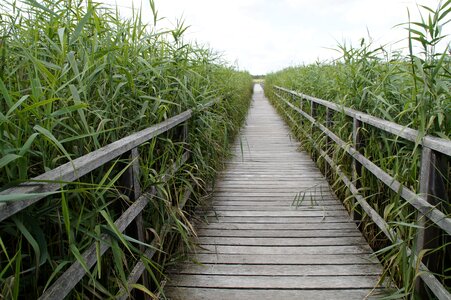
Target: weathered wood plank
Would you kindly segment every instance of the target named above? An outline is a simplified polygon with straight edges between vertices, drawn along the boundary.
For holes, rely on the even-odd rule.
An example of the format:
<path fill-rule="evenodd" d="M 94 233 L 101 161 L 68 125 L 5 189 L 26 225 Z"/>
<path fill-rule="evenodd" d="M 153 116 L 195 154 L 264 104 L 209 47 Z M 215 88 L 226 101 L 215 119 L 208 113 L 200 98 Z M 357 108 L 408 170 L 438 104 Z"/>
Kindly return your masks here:
<path fill-rule="evenodd" d="M 188 299 L 207 300 L 213 299 L 218 300 L 243 299 L 250 300 L 272 300 L 276 299 L 297 300 L 301 299 L 324 300 L 328 300 L 332 299 L 337 300 L 359 300 L 366 299 L 370 300 L 375 299 L 380 299 L 385 293 L 383 291 L 370 289 L 336 289 L 326 290 L 322 289 L 318 290 L 291 290 L 269 289 L 260 290 L 246 289 L 235 289 L 199 288 L 173 287 L 172 289 L 167 291 L 166 296 L 171 300 L 184 300 Z"/>
<path fill-rule="evenodd" d="M 209 275 L 194 275 L 186 276 L 173 274 L 168 282 L 168 286 L 190 287 L 231 288 L 262 289 L 269 289 L 273 288 L 282 289 L 323 289 L 327 287 L 329 289 L 355 289 L 361 288 L 368 289 L 376 287 L 380 276 L 311 276 L 304 276 L 301 281 L 298 277 L 288 276 L 227 276 L 217 275 L 213 276 Z"/>
<path fill-rule="evenodd" d="M 358 265 L 299 265 L 294 268 L 289 268 L 285 265 L 260 265 L 224 264 L 206 264 L 202 265 L 198 264 L 189 263 L 180 265 L 177 268 L 168 270 L 169 273 L 186 274 L 213 275 L 226 275 L 241 276 L 245 275 L 256 276 L 336 276 L 364 276 L 371 275 L 376 276 L 380 275 L 382 271 L 382 267 L 378 264 Z"/>
<path fill-rule="evenodd" d="M 253 201 L 229 201 L 225 200 L 217 201 L 212 201 L 210 207 L 204 207 L 200 209 L 210 208 L 214 210 L 273 210 L 288 210 L 305 209 L 309 210 L 314 209 L 340 210 L 344 209 L 342 204 L 339 204 L 336 200 L 326 201 L 321 201 L 318 203 L 310 203 L 310 201 L 304 201 L 295 205 L 291 199 L 288 201 L 282 201 L 278 202 L 270 201 L 263 201 L 259 200 Z"/>
<path fill-rule="evenodd" d="M 338 204 L 335 200 L 335 204 L 324 205 L 324 203 L 313 205 L 308 204 L 310 203 L 302 203 L 299 205 L 292 205 L 291 202 L 284 205 L 274 205 L 258 203 L 254 203 L 254 205 L 236 205 L 232 202 L 225 203 L 221 202 L 211 203 L 215 206 L 200 208 L 199 212 L 205 211 L 209 211 L 209 210 L 218 212 L 225 211 L 265 211 L 269 210 L 274 211 L 294 211 L 302 209 L 313 211 L 317 210 L 320 211 L 326 210 L 331 211 L 345 211 L 342 205 Z"/>
<path fill-rule="evenodd" d="M 365 253 L 360 253 L 351 255 L 333 254 L 315 254 L 295 255 L 273 254 L 232 254 L 210 253 L 198 253 L 192 256 L 194 261 L 205 264 L 254 264 L 277 265 L 286 265 L 290 268 L 288 265 L 295 265 L 296 267 L 300 265 L 358 265 L 379 264 L 379 262 L 376 258 Z"/>
<path fill-rule="evenodd" d="M 328 217 L 337 216 L 346 218 L 348 217 L 347 213 L 343 210 L 336 211 L 330 210 L 314 210 L 300 209 L 296 210 L 294 209 L 287 211 L 208 211 L 204 212 L 204 216 L 211 217 L 247 217 L 251 218 L 260 217 L 269 217 L 267 218 L 276 217 L 285 217 L 289 218 L 296 217 Z"/>
<path fill-rule="evenodd" d="M 262 224 L 271 223 L 282 224 L 286 224 L 286 227 L 290 227 L 292 224 L 296 224 L 313 223 L 318 224 L 330 222 L 333 223 L 340 222 L 349 222 L 349 217 L 341 217 L 335 216 L 329 217 L 325 215 L 324 216 L 320 215 L 321 216 L 308 216 L 296 217 L 298 216 L 290 217 L 255 217 L 251 216 L 245 217 L 227 217 L 217 216 L 205 217 L 205 220 L 211 223 L 217 222 L 226 223 L 252 223 L 256 224 L 258 223 Z"/>
<path fill-rule="evenodd" d="M 327 254 L 354 254 L 365 253 L 369 254 L 373 252 L 368 245 L 336 246 L 324 246 L 304 247 L 298 246 L 294 247 L 284 246 L 247 246 L 225 245 L 206 245 L 200 244 L 201 248 L 197 250 L 197 253 L 206 253 L 229 254 L 257 254 L 261 255 L 272 254 L 295 255 Z"/>
<path fill-rule="evenodd" d="M 359 233 L 354 222 L 351 222 L 349 219 L 344 222 L 333 222 L 311 223 L 297 223 L 293 224 L 265 223 L 262 224 L 258 223 L 223 223 L 219 222 L 209 223 L 200 222 L 196 223 L 195 227 L 199 229 L 222 230 L 252 230 L 267 231 L 271 230 L 288 231 L 310 231 L 314 233 L 319 231 L 326 230 L 336 229 L 337 230 L 347 230 L 352 229 Z"/>
<path fill-rule="evenodd" d="M 315 246 L 339 246 L 362 245 L 366 244 L 365 240 L 361 237 L 351 237 L 347 236 L 335 237 L 285 237 L 281 238 L 271 237 L 216 237 L 212 236 L 204 237 L 205 236 L 196 238 L 196 241 L 202 245 L 213 245 L 220 246 L 218 245 L 237 246 L 278 246 L 280 245 L 289 246 L 310 247 Z"/>
<path fill-rule="evenodd" d="M 353 228 L 351 229 L 323 230 L 242 230 L 244 229 L 238 230 L 211 229 L 201 229 L 196 232 L 198 237 L 255 237 L 262 238 L 266 237 L 289 238 L 307 238 L 330 237 L 361 237 L 361 234 Z"/>

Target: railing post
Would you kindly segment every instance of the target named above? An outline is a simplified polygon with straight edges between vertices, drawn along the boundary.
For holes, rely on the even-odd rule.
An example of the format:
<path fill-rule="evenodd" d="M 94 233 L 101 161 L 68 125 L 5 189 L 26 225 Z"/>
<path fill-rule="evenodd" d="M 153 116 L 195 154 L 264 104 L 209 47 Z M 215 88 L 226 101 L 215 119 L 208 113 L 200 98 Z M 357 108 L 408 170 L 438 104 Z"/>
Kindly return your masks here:
<path fill-rule="evenodd" d="M 353 120 L 353 131 L 352 129 L 353 146 L 357 151 L 361 153 L 363 148 L 362 133 L 361 131 L 362 127 L 362 122 L 354 117 Z M 361 188 L 362 165 L 354 157 L 352 160 L 352 181 L 354 185 L 357 189 Z M 354 221 L 361 222 L 362 216 L 360 210 L 356 205 L 355 199 L 352 202 L 352 209 L 351 214 Z"/>
<path fill-rule="evenodd" d="M 140 175 L 139 156 L 139 152 L 137 148 L 133 148 L 131 151 L 126 154 L 132 162 L 130 167 L 128 169 L 122 176 L 120 180 L 122 184 L 121 184 L 127 191 L 127 195 L 131 201 L 135 201 L 142 195 L 142 191 L 141 186 L 139 181 Z M 144 243 L 146 242 L 145 237 L 143 216 L 141 211 L 135 218 L 134 223 L 136 231 L 132 232 L 136 236 L 138 240 Z M 143 285 L 149 288 L 149 283 L 147 273 L 144 272 L 142 277 Z M 139 245 L 139 249 L 143 254 L 146 248 L 142 245 Z M 133 230 L 132 226 L 129 230 Z"/>
<path fill-rule="evenodd" d="M 446 192 L 445 181 L 442 174 L 446 174 L 446 168 L 447 162 L 440 162 L 440 155 L 427 147 L 423 146 L 422 149 L 420 171 L 420 193 L 426 201 L 434 206 L 438 206 L 442 200 L 447 202 L 447 196 Z M 440 238 L 441 233 L 439 229 L 431 224 L 433 223 L 428 221 L 426 217 L 418 213 L 417 222 L 418 228 L 416 238 L 416 253 L 418 256 L 423 249 L 435 249 L 439 248 L 441 243 Z M 440 272 L 440 262 L 443 258 L 437 251 L 423 259 L 423 262 L 431 272 Z M 417 277 L 415 287 L 416 293 L 423 297 L 427 297 L 426 288 L 420 277 Z"/>
<path fill-rule="evenodd" d="M 326 127 L 331 130 L 332 129 L 333 121 L 333 110 L 328 107 L 326 107 Z M 333 143 L 330 137 L 326 135 L 326 139 L 325 152 L 330 156 L 332 152 Z M 332 169 L 326 161 L 325 164 L 325 175 L 327 179 L 331 178 L 332 174 Z"/>
<path fill-rule="evenodd" d="M 133 189 L 133 196 L 134 200 L 138 199 L 141 196 L 142 192 L 139 180 L 140 175 L 139 158 L 139 153 L 137 148 L 133 148 L 131 151 L 132 167 Z M 145 242 L 144 228 L 143 218 L 142 217 L 142 213 L 140 213 L 136 218 L 137 235 L 139 240 L 143 242 Z M 140 244 L 140 249 L 144 251 L 144 247 Z"/>
<path fill-rule="evenodd" d="M 311 100 L 310 103 L 310 107 L 311 117 L 315 119 L 316 122 L 317 111 L 317 108 L 318 104 Z M 311 125 L 311 136 L 314 141 L 315 141 L 314 135 L 315 129 L 316 126 L 315 126 L 313 122 Z M 316 162 L 318 156 L 313 147 L 312 152 L 312 156 L 314 161 Z"/>
<path fill-rule="evenodd" d="M 301 96 L 299 96 L 299 107 L 302 111 L 303 109 L 304 98 Z M 300 126 L 303 127 L 305 123 L 304 120 L 304 119 L 301 115 L 300 120 Z"/>

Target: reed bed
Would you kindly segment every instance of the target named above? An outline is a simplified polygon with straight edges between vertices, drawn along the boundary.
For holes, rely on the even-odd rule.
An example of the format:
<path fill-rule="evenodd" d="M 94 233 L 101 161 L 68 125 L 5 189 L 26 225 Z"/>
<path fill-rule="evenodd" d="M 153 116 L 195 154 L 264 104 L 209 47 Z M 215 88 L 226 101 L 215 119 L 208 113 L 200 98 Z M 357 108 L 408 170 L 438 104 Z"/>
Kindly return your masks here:
<path fill-rule="evenodd" d="M 281 111 L 290 113 L 291 119 L 287 119 L 306 150 L 310 152 L 324 172 L 328 172 L 324 159 L 315 151 L 311 137 L 316 144 L 325 150 L 327 138 L 294 111 L 281 104 L 273 92 L 275 85 L 340 104 L 387 120 L 419 130 L 420 136 L 431 135 L 450 140 L 451 134 L 451 59 L 448 36 L 443 34 L 445 26 L 450 20 L 451 1 L 446 1 L 436 8 L 420 7 L 423 17 L 418 21 L 409 21 L 401 25 L 406 28 L 407 56 L 404 51 L 386 51 L 391 45 L 376 47 L 362 39 L 360 46 L 338 45 L 342 57 L 336 61 L 293 67 L 267 75 L 265 79 L 265 93 Z M 421 295 L 415 291 L 415 282 L 419 274 L 418 269 L 410 267 L 413 258 L 407 254 L 407 248 L 416 249 L 417 213 L 395 192 L 391 191 L 369 172 L 362 171 L 360 193 L 403 240 L 402 244 L 392 245 L 364 213 L 361 229 L 386 268 L 385 275 L 391 277 L 398 287 L 390 299 L 407 298 L 433 297 L 427 290 Z M 370 126 L 365 126 L 361 131 L 363 143 L 362 153 L 389 174 L 406 186 L 419 193 L 419 174 L 421 158 L 421 147 L 416 143 L 403 140 Z M 424 261 L 435 261 L 429 267 L 448 289 L 451 281 L 450 237 L 439 230 L 435 244 L 420 253 Z M 449 157 L 443 155 L 438 157 L 436 167 L 441 175 L 438 181 L 443 193 L 442 199 L 436 199 L 437 208 L 451 216 L 451 163 Z M 342 114 L 335 113 L 328 127 L 351 146 L 353 119 Z M 336 174 L 329 176 L 331 184 L 350 211 L 361 215 L 361 209 L 353 203 L 353 197 Z M 352 173 L 352 159 L 345 151 L 336 146 L 329 152 L 342 171 L 350 178 Z M 316 113 L 317 118 L 323 125 L 326 121 L 326 110 L 320 107 Z M 437 51 L 439 43 L 447 45 L 442 51 Z M 311 113 L 309 105 L 304 105 L 304 111 Z M 291 102 L 300 105 L 298 100 Z"/>
<path fill-rule="evenodd" d="M 49 0 L 16 2 L 7 0 L 0 4 L 0 191 L 9 188 L 137 131 L 148 127 L 186 110 L 217 99 L 216 104 L 204 111 L 196 111 L 188 126 L 188 133 L 181 126 L 139 147 L 142 190 L 155 189 L 156 195 L 143 213 L 146 240 L 143 244 L 134 239 L 133 228 L 120 235 L 111 224 L 130 203 L 127 191 L 121 186 L 120 177 L 131 165 L 130 158 L 123 157 L 65 186 L 60 193 L 50 196 L 0 223 L 0 298 L 37 298 L 73 261 L 80 260 L 80 254 L 104 233 L 111 235 L 111 248 L 87 274 L 71 293 L 69 298 L 86 299 L 115 298 L 121 287 L 125 287 L 128 273 L 155 236 L 159 240 L 156 258 L 145 261 L 150 285 L 135 285 L 134 289 L 154 297 L 164 276 L 162 272 L 169 255 L 183 243 L 190 247 L 189 235 L 191 230 L 189 216 L 220 168 L 222 159 L 228 154 L 228 146 L 245 118 L 252 91 L 252 77 L 246 72 L 240 72 L 229 66 L 211 49 L 185 42 L 183 36 L 186 28 L 181 22 L 174 29 L 156 30 L 159 17 L 152 0 L 152 12 L 135 11 L 130 19 L 123 19 L 117 11 L 93 1 Z M 179 161 L 185 149 L 191 152 L 190 160 L 174 173 L 169 167 Z M 184 197 L 188 191 L 192 193 L 186 211 L 176 210 L 173 204 Z M 0 202 L 21 200 L 24 196 L 0 195 Z M 154 24 L 146 24 L 141 16 L 153 13 Z M 173 224 L 166 235 L 161 236 L 163 224 Z M 169 174 L 163 182 L 163 174 Z"/>

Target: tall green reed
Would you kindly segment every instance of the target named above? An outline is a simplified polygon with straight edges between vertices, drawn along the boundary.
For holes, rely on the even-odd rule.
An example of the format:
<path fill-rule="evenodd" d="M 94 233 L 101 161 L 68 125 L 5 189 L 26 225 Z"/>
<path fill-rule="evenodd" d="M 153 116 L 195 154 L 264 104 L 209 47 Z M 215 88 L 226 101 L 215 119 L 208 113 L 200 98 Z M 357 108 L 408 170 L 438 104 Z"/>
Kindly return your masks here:
<path fill-rule="evenodd" d="M 183 128 L 177 128 L 139 147 L 141 176 L 140 181 L 143 189 L 155 188 L 156 195 L 143 214 L 146 239 L 144 245 L 137 243 L 133 227 L 122 234 L 117 233 L 112 223 L 131 203 L 129 192 L 121 181 L 121 176 L 131 164 L 130 158 L 122 157 L 64 187 L 60 194 L 52 196 L 0 223 L 0 293 L 4 298 L 37 297 L 74 261 L 93 243 L 99 244 L 101 235 L 105 233 L 111 237 L 111 248 L 70 295 L 74 298 L 97 298 L 114 297 L 134 264 L 142 255 L 142 246 L 146 247 L 155 237 L 160 241 L 156 260 L 144 259 L 155 291 L 163 275 L 161 271 L 169 254 L 178 244 L 179 237 L 186 237 L 190 232 L 189 213 L 194 204 L 188 203 L 188 212 L 178 210 L 174 205 L 188 190 L 193 192 L 192 199 L 197 201 L 221 165 L 220 161 L 227 153 L 228 144 L 244 119 L 251 93 L 252 79 L 248 73 L 237 71 L 223 63 L 215 52 L 208 48 L 185 42 L 182 36 L 186 29 L 181 21 L 173 30 L 160 31 L 155 28 L 158 17 L 152 0 L 153 24 L 146 24 L 140 11 L 135 11 L 130 19 L 124 19 L 115 11 L 96 1 L 56 0 L 29 1 L 3 1 L 0 5 L 0 185 L 2 190 L 15 185 L 134 132 L 162 121 L 187 109 L 217 99 L 218 103 L 206 111 L 196 111 L 189 124 L 189 141 L 181 139 Z M 175 173 L 167 168 L 179 160 L 186 149 L 192 154 L 189 163 Z M 163 224 L 176 223 L 166 236 L 160 236 Z M 162 181 L 162 175 L 168 172 L 167 181 Z"/>

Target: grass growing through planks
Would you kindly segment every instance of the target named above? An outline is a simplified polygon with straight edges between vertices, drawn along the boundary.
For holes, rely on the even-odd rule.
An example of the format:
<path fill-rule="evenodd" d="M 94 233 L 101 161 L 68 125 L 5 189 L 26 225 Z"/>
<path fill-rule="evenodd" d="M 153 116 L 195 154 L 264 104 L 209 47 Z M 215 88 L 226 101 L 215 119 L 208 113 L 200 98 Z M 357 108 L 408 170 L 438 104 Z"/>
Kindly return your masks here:
<path fill-rule="evenodd" d="M 291 124 L 306 150 L 314 153 L 314 143 L 325 149 L 327 138 L 317 130 L 313 131 L 308 122 L 288 108 L 278 103 L 271 86 L 277 85 L 341 104 L 393 122 L 419 130 L 422 135 L 427 134 L 449 139 L 451 135 L 451 59 L 448 36 L 444 34 L 444 29 L 450 20 L 451 1 L 443 1 L 437 8 L 421 6 L 422 16 L 419 22 L 409 20 L 403 25 L 408 33 L 406 51 L 400 51 L 389 54 L 384 47 L 374 47 L 362 39 L 360 46 L 338 45 L 343 57 L 336 61 L 289 68 L 266 76 L 265 83 L 265 92 L 281 110 L 290 112 L 286 119 Z M 399 286 L 392 298 L 420 298 L 415 292 L 415 280 L 418 275 L 418 269 L 409 267 L 413 259 L 406 249 L 415 249 L 415 236 L 418 228 L 416 212 L 399 195 L 382 185 L 372 174 L 364 171 L 360 179 L 362 183 L 361 194 L 405 242 L 391 245 L 365 214 L 361 228 L 386 267 L 386 276 L 390 275 Z M 417 144 L 405 141 L 366 125 L 361 130 L 364 142 L 363 154 L 406 186 L 419 193 L 419 170 L 421 159 L 421 149 Z M 420 257 L 437 256 L 439 263 L 430 268 L 447 288 L 451 286 L 450 238 L 442 233 L 437 246 L 418 253 Z M 442 199 L 437 199 L 439 209 L 450 216 L 451 182 L 451 161 L 441 156 L 437 166 L 444 179 L 442 187 L 446 196 Z M 330 128 L 342 139 L 352 145 L 352 118 L 336 113 Z M 350 178 L 352 170 L 350 157 L 342 150 L 337 147 L 329 152 L 342 171 Z M 353 197 L 341 183 L 337 175 L 332 175 L 331 180 L 336 193 L 342 198 L 349 209 L 360 210 L 352 202 Z M 324 108 L 317 108 L 318 120 L 324 125 L 326 112 Z M 318 164 L 324 169 L 326 163 L 319 155 L 315 154 Z M 305 102 L 303 110 L 310 114 L 310 106 Z M 446 45 L 440 53 L 437 47 L 440 42 Z"/>
<path fill-rule="evenodd" d="M 187 142 L 182 140 L 182 128 L 171 131 L 139 147 L 140 182 L 143 190 L 154 189 L 156 194 L 143 213 L 146 243 L 137 242 L 133 228 L 120 233 L 113 223 L 131 203 L 130 192 L 124 186 L 121 176 L 133 164 L 129 158 L 123 157 L 83 177 L 77 182 L 66 185 L 62 191 L 0 223 L 0 296 L 6 298 L 37 298 L 64 271 L 76 260 L 82 263 L 81 254 L 94 242 L 99 261 L 70 294 L 70 298 L 113 298 L 124 285 L 132 267 L 142 255 L 142 249 L 157 248 L 155 260 L 144 260 L 155 291 L 162 277 L 161 270 L 169 253 L 183 241 L 187 241 L 190 229 L 189 213 L 195 203 L 188 202 L 186 211 L 179 210 L 175 204 L 181 202 L 190 191 L 194 200 L 199 198 L 208 182 L 213 179 L 231 140 L 245 117 L 251 94 L 252 78 L 248 73 L 236 71 L 224 64 L 212 50 L 184 42 L 183 37 L 186 28 L 181 22 L 173 29 L 158 32 L 154 24 L 146 24 L 141 15 L 147 12 L 135 11 L 131 19 L 123 19 L 118 12 L 94 1 L 58 0 L 25 1 L 21 2 L 7 0 L 0 3 L 0 184 L 2 190 L 15 185 L 139 130 L 160 122 L 185 110 L 218 98 L 217 104 L 204 112 L 197 112 L 190 121 Z M 184 149 L 190 149 L 191 161 L 175 172 L 169 167 L 180 161 Z M 110 250 L 100 259 L 100 238 L 105 235 L 111 238 Z M 20 201 L 19 197 L 0 196 L 0 201 Z M 154 23 L 160 18 L 151 0 Z M 139 284 L 131 287 L 153 295 Z M 152 239 L 158 242 L 151 246 Z"/>

